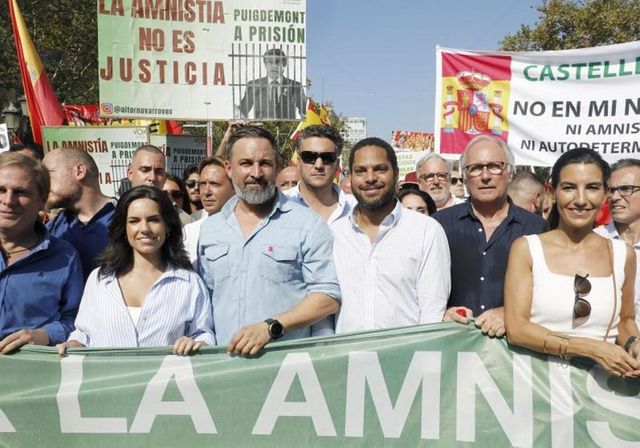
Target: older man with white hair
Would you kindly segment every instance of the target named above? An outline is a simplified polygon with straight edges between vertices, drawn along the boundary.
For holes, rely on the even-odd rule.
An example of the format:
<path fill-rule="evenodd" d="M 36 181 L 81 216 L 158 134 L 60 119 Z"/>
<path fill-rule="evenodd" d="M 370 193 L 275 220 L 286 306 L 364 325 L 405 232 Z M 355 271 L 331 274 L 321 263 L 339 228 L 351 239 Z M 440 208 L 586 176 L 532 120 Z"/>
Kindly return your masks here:
<path fill-rule="evenodd" d="M 451 192 L 450 188 L 451 178 L 451 167 L 449 162 L 437 154 L 428 154 L 417 162 L 416 169 L 416 173 L 420 189 L 429 194 L 434 201 L 438 210 L 453 206 L 464 202 L 464 200 L 454 196 Z"/>
<path fill-rule="evenodd" d="M 544 222 L 542 218 L 514 205 L 507 195 L 507 188 L 514 171 L 514 156 L 504 141 L 495 137 L 481 135 L 470 141 L 460 159 L 460 167 L 470 196 L 466 203 L 457 205 L 438 212 L 433 216 L 443 227 L 447 236 L 451 253 L 451 271 L 452 287 L 445 319 L 468 323 L 470 317 L 477 316 L 474 323 L 487 335 L 501 337 L 504 333 L 503 284 L 509 250 L 513 241 L 523 235 L 541 233 L 544 229 Z"/>

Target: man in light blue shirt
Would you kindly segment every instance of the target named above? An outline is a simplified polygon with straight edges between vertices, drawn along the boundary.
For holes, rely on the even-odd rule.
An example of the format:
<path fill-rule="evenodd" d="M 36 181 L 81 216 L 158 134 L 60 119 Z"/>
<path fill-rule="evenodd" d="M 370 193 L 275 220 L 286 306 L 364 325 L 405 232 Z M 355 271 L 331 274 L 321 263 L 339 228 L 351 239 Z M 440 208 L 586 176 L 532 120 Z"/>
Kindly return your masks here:
<path fill-rule="evenodd" d="M 341 296 L 332 255 L 333 240 L 328 227 L 320 217 L 308 208 L 287 199 L 275 187 L 278 154 L 275 139 L 267 130 L 259 127 L 244 127 L 233 133 L 227 145 L 228 158 L 226 169 L 236 192 L 219 213 L 208 218 L 202 225 L 198 250 L 199 271 L 212 295 L 214 325 L 218 342 L 228 345 L 228 352 L 254 356 L 269 341 L 282 337 L 290 339 L 310 336 L 310 325 L 338 310 Z"/>

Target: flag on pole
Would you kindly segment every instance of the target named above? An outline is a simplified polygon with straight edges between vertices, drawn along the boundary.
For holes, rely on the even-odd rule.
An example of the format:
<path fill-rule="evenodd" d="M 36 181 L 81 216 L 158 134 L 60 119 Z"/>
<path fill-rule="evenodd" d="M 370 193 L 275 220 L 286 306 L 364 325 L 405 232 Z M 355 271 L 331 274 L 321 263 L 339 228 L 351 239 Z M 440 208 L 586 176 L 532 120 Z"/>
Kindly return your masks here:
<path fill-rule="evenodd" d="M 34 46 L 25 22 L 16 0 L 9 0 L 10 13 L 19 65 L 24 91 L 29 109 L 29 113 L 33 136 L 35 142 L 42 145 L 42 126 L 58 126 L 64 124 L 64 112 L 58 101 L 52 86 L 45 71 L 41 60 Z"/>
<path fill-rule="evenodd" d="M 301 131 L 308 126 L 313 125 L 330 125 L 329 112 L 328 108 L 322 104 L 317 106 L 309 99 L 307 99 L 306 108 L 306 112 L 304 120 L 302 120 L 290 138 L 291 140 L 296 141 Z"/>

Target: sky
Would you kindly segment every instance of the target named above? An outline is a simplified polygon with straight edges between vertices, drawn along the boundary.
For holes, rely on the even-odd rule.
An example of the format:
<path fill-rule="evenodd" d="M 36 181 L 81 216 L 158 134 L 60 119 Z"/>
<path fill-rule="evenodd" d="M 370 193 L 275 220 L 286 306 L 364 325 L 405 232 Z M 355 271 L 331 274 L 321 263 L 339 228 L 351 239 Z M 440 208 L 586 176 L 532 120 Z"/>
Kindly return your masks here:
<path fill-rule="evenodd" d="M 307 0 L 307 76 L 312 83 L 308 93 L 316 102 L 332 101 L 336 112 L 346 117 L 363 117 L 367 119 L 367 135 L 390 140 L 392 130 L 432 132 L 434 127 L 435 51 L 436 46 L 460 49 L 496 50 L 504 36 L 517 32 L 522 24 L 534 25 L 539 19 L 540 14 L 537 10 L 541 0 L 447 0 Z"/>

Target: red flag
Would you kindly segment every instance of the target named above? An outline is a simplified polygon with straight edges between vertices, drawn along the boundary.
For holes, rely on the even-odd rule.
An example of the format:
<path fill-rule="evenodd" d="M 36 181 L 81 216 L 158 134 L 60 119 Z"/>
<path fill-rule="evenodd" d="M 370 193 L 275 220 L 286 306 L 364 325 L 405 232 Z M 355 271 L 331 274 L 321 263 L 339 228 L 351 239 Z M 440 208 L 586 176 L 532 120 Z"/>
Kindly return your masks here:
<path fill-rule="evenodd" d="M 42 126 L 57 126 L 64 124 L 64 113 L 47 76 L 40 58 L 35 49 L 23 17 L 20 11 L 16 0 L 9 0 L 9 5 L 20 71 L 25 94 L 28 106 L 34 141 L 42 146 Z"/>

